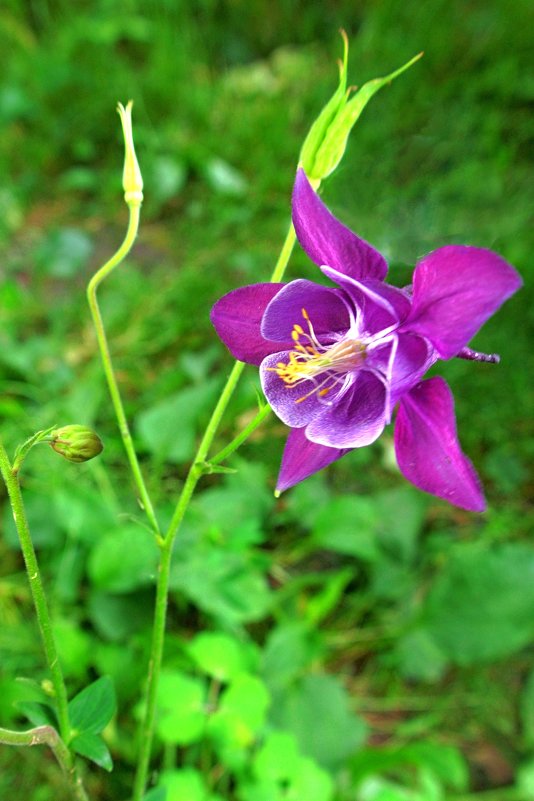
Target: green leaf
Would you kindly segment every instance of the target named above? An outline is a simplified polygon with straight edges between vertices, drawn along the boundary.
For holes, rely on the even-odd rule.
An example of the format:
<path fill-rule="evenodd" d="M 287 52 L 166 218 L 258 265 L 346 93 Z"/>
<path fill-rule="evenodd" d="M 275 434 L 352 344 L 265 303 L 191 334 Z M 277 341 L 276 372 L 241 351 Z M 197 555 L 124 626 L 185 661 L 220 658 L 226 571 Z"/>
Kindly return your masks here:
<path fill-rule="evenodd" d="M 201 670 L 219 681 L 227 682 L 250 667 L 251 655 L 251 647 L 235 638 L 221 632 L 202 632 L 196 636 L 188 646 L 188 651 Z"/>
<path fill-rule="evenodd" d="M 485 545 L 476 543 L 458 547 L 432 588 L 425 603 L 423 624 L 441 650 L 458 665 L 467 665 L 488 662 L 510 655 L 531 641 L 534 631 L 534 549 L 530 545 L 513 543 L 489 548 Z"/>
<path fill-rule="evenodd" d="M 351 712 L 351 702 L 346 691 L 337 679 L 328 675 L 307 675 L 300 682 L 290 685 L 286 691 L 276 693 L 273 699 L 270 718 L 275 726 L 292 732 L 296 735 L 301 751 L 327 769 L 334 769 L 340 766 L 346 758 L 362 746 L 366 732 L 366 724 Z M 317 721 L 322 722 L 319 727 Z"/>
<path fill-rule="evenodd" d="M 158 688 L 158 707 L 157 730 L 159 736 L 164 742 L 185 745 L 198 741 L 202 737 L 206 723 L 206 690 L 203 682 L 178 671 L 167 671 L 162 673 Z"/>
<path fill-rule="evenodd" d="M 90 635 L 79 626 L 76 622 L 63 618 L 54 621 L 53 626 L 60 661 L 65 675 L 79 678 L 84 676 L 91 661 L 93 642 Z"/>
<path fill-rule="evenodd" d="M 160 785 L 166 789 L 166 794 L 165 801 L 208 801 L 208 791 L 203 777 L 201 773 L 191 768 L 183 768 L 185 769 L 168 771 L 163 772 L 160 778 Z"/>
<path fill-rule="evenodd" d="M 194 386 L 183 389 L 143 412 L 137 418 L 136 423 L 140 438 L 146 449 L 160 459 L 180 463 L 189 459 L 193 450 L 198 420 L 210 407 L 220 384 L 218 380 L 211 379 Z"/>
<path fill-rule="evenodd" d="M 77 753 L 93 762 L 107 771 L 113 770 L 113 762 L 109 750 L 101 737 L 97 734 L 86 731 L 80 734 L 75 736 L 70 743 L 70 747 Z"/>
<path fill-rule="evenodd" d="M 319 631 L 302 622 L 293 621 L 280 624 L 269 632 L 263 654 L 262 673 L 269 687 L 273 691 L 288 686 L 296 677 L 301 675 L 315 662 L 324 656 L 325 648 Z"/>
<path fill-rule="evenodd" d="M 116 711 L 116 697 L 113 683 L 109 677 L 103 676 L 85 688 L 69 702 L 69 714 L 72 728 L 81 733 L 87 733 L 98 734 L 107 726 Z"/>
<path fill-rule="evenodd" d="M 242 749 L 252 744 L 264 724 L 268 707 L 270 703 L 270 695 L 265 685 L 258 677 L 247 674 L 241 674 L 232 683 L 223 694 L 219 707 L 209 720 L 209 731 L 212 736 L 225 746 L 236 746 Z"/>
<path fill-rule="evenodd" d="M 321 510 L 315 522 L 312 532 L 312 541 L 314 545 L 357 557 L 367 561 L 376 561 L 379 557 L 379 552 L 376 541 L 376 530 L 379 524 L 380 516 L 380 509 L 371 499 L 352 496 L 345 496 L 332 499 Z"/>
<path fill-rule="evenodd" d="M 89 576 L 96 587 L 112 592 L 124 593 L 154 582 L 159 556 L 158 547 L 151 532 L 133 523 L 108 532 L 96 543 L 89 558 L 88 567 Z"/>
<path fill-rule="evenodd" d="M 54 710 L 50 705 L 43 703 L 28 701 L 17 702 L 16 706 L 28 719 L 34 726 L 49 725 L 58 730 L 58 722 Z"/>
<path fill-rule="evenodd" d="M 89 614 L 94 627 L 103 638 L 113 641 L 124 641 L 134 633 L 142 630 L 150 625 L 152 619 L 153 591 L 138 591 L 128 595 L 114 595 L 103 592 L 93 591 L 89 597 Z"/>
<path fill-rule="evenodd" d="M 148 791 L 143 798 L 143 801 L 167 801 L 167 788 L 159 786 Z"/>

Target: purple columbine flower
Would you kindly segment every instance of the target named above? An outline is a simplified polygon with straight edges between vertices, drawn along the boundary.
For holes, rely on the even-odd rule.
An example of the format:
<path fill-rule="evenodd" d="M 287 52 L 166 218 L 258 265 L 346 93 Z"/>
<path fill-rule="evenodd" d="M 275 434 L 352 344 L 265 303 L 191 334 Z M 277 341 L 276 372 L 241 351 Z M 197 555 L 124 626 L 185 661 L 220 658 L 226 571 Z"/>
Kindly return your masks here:
<path fill-rule="evenodd" d="M 384 282 L 388 267 L 382 255 L 338 221 L 317 196 L 302 170 L 298 170 L 293 195 L 293 220 L 300 246 L 337 287 L 326 287 L 301 278 L 286 284 L 263 283 L 242 287 L 224 296 L 214 306 L 210 317 L 220 337 L 237 360 L 258 365 L 265 397 L 277 415 L 290 429 L 276 489 L 285 490 L 341 457 L 352 449 L 373 443 L 390 421 L 395 405 L 399 406 L 395 426 L 395 450 L 400 470 L 415 486 L 470 511 L 484 511 L 485 501 L 479 478 L 458 442 L 452 393 L 441 377 L 420 380 L 435 361 L 456 356 L 495 362 L 499 357 L 472 352 L 466 345 L 481 326 L 522 283 L 516 271 L 496 253 L 480 248 L 454 245 L 442 247 L 425 256 L 415 267 L 412 286 L 401 290 Z"/>

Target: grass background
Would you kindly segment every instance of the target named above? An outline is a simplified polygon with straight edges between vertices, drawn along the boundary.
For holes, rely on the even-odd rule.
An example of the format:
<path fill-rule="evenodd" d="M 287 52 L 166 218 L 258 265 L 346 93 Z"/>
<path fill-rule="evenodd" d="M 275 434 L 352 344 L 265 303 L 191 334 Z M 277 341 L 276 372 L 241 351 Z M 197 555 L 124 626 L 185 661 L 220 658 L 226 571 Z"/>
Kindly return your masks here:
<path fill-rule="evenodd" d="M 301 752 L 329 775 L 335 801 L 532 797 L 534 580 L 533 518 L 533 395 L 532 158 L 534 138 L 533 8 L 528 0 L 382 2 L 197 2 L 92 0 L 80 3 L 6 0 L 0 11 L 0 50 L 5 56 L 0 88 L 0 362 L 2 434 L 10 449 L 40 427 L 71 422 L 94 424 L 107 445 L 102 460 L 78 469 L 42 452 L 33 454 L 24 479 L 28 509 L 58 625 L 66 672 L 73 692 L 100 674 L 112 674 L 119 690 L 119 725 L 106 735 L 118 766 L 110 778 L 93 771 L 89 780 L 94 799 L 126 797 L 133 756 L 134 711 L 146 651 L 153 554 L 143 533 L 99 367 L 83 291 L 88 279 L 120 242 L 127 217 L 121 194 L 122 149 L 115 103 L 133 98 L 137 148 L 146 184 L 142 228 L 135 252 L 102 291 L 102 303 L 126 405 L 162 518 L 168 516 L 199 432 L 231 361 L 209 327 L 208 310 L 222 292 L 269 276 L 287 227 L 289 197 L 301 140 L 335 85 L 341 26 L 351 41 L 349 80 L 357 84 L 390 71 L 423 49 L 426 57 L 373 100 L 358 123 L 341 166 L 324 185 L 323 197 L 338 216 L 387 255 L 395 282 L 403 283 L 420 255 L 448 242 L 471 244 L 496 249 L 522 273 L 526 287 L 476 335 L 475 348 L 501 353 L 501 366 L 443 363 L 439 370 L 454 389 L 462 443 L 483 476 L 490 511 L 472 516 L 407 488 L 393 466 L 391 433 L 274 502 L 272 494 L 286 431 L 273 420 L 235 457 L 236 477 L 206 480 L 178 548 L 167 660 L 169 669 L 205 678 L 207 668 L 185 652 L 203 628 L 255 650 L 249 670 L 270 692 L 271 712 L 241 751 L 247 756 L 238 768 L 215 737 L 210 740 L 210 791 L 228 799 L 278 801 L 288 787 L 262 788 L 255 759 L 273 728 L 295 737 Z M 3 535 L 0 541 L 0 675 L 2 725 L 24 725 L 16 704 L 24 696 L 15 676 L 45 677 L 20 558 L 4 500 Z M 39 753 L 0 750 L 0 797 L 60 798 L 54 766 Z M 246 373 L 220 437 L 220 446 L 247 421 L 259 385 L 253 369 Z M 156 758 L 169 771 L 199 768 L 201 743 L 170 740 Z M 307 715 L 336 735 L 319 745 L 306 734 Z M 296 250 L 288 275 L 314 277 L 313 266 Z M 329 718 L 319 699 L 336 696 L 340 715 Z M 310 790 L 294 790 L 296 801 L 314 801 Z M 345 732 L 351 749 L 334 748 Z"/>

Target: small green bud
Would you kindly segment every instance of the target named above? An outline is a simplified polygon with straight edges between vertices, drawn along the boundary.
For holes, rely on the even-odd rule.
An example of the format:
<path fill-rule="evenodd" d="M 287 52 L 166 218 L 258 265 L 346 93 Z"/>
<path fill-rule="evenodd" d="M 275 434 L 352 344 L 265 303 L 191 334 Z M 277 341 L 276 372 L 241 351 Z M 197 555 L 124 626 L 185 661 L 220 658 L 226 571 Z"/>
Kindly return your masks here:
<path fill-rule="evenodd" d="M 61 427 L 50 432 L 50 445 L 55 451 L 71 462 L 79 463 L 90 460 L 100 454 L 103 449 L 103 443 L 96 433 L 88 427 L 83 425 L 74 424 Z"/>
<path fill-rule="evenodd" d="M 125 107 L 119 102 L 117 109 L 121 119 L 123 133 L 125 146 L 125 157 L 123 173 L 123 187 L 125 195 L 125 200 L 128 205 L 141 205 L 143 198 L 143 180 L 135 151 L 132 126 L 132 111 L 133 101 L 129 101 Z"/>

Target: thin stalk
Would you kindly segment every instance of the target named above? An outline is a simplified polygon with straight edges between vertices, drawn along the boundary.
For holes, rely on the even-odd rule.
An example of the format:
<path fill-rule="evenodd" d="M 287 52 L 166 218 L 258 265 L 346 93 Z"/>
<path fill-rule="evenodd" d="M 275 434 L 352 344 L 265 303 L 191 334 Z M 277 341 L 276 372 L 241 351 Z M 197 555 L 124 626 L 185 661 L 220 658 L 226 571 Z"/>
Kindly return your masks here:
<path fill-rule="evenodd" d="M 66 688 L 55 642 L 49 610 L 37 559 L 30 533 L 17 474 L 13 472 L 6 450 L 0 440 L 0 471 L 6 486 L 27 572 L 38 624 L 42 638 L 46 660 L 50 671 L 55 694 L 60 735 L 65 742 L 69 742 L 70 734 L 70 727 L 68 709 L 68 700 Z"/>
<path fill-rule="evenodd" d="M 161 541 L 161 559 L 157 582 L 156 600 L 146 697 L 145 712 L 140 731 L 140 748 L 132 801 L 141 801 L 146 786 L 154 732 L 157 692 L 163 653 L 169 586 L 170 563 L 175 539 L 197 484 L 204 471 L 203 466 L 226 409 L 236 388 L 245 366 L 242 362 L 235 362 L 215 407 L 185 481 L 172 518 L 166 533 Z M 295 228 L 291 224 L 270 280 L 275 283 L 282 279 L 296 240 Z"/>
<path fill-rule="evenodd" d="M 268 417 L 272 410 L 270 406 L 267 405 L 262 408 L 248 425 L 226 446 L 214 456 L 210 457 L 209 464 L 217 464 L 223 461 L 240 447 L 249 437 L 258 426 Z"/>
<path fill-rule="evenodd" d="M 87 288 L 87 297 L 92 316 L 100 352 L 102 363 L 121 436 L 142 506 L 157 537 L 160 537 L 160 530 L 151 500 L 146 487 L 133 442 L 113 367 L 104 325 L 97 299 L 97 289 L 102 282 L 124 259 L 131 249 L 137 235 L 140 216 L 140 204 L 129 204 L 129 220 L 127 232 L 123 243 L 114 255 L 93 276 Z"/>
<path fill-rule="evenodd" d="M 24 731 L 16 731 L 0 728 L 0 743 L 13 746 L 24 746 L 47 745 L 52 751 L 58 763 L 71 782 L 75 795 L 76 801 L 89 801 L 80 778 L 76 774 L 71 754 L 63 741 L 52 726 L 44 725 Z"/>

